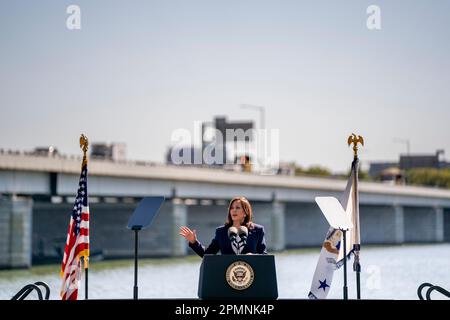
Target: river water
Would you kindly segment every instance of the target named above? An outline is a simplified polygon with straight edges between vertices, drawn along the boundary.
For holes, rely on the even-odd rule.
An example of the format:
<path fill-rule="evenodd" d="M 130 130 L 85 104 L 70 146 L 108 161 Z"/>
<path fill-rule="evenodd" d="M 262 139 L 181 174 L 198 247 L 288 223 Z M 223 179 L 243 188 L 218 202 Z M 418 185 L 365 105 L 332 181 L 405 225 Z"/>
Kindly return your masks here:
<path fill-rule="evenodd" d="M 450 244 L 442 244 L 393 246 L 373 247 L 364 248 L 361 252 L 361 291 L 363 299 L 407 299 L 417 300 L 417 287 L 424 282 L 429 282 L 450 290 Z M 197 291 L 199 271 L 201 258 L 192 262 L 144 265 L 140 266 L 138 275 L 139 298 L 197 298 Z M 306 299 L 309 291 L 320 248 L 316 252 L 310 251 L 306 253 L 283 253 L 275 255 L 279 299 Z M 132 265 L 128 267 L 97 271 L 91 270 L 89 274 L 89 299 L 129 299 L 133 298 L 134 270 Z M 24 285 L 40 280 L 48 283 L 51 289 L 51 299 L 59 299 L 59 292 L 61 281 L 58 274 L 28 277 L 8 277 L 4 271 L 0 277 L 0 299 L 9 299 Z M 343 273 L 343 267 L 334 272 L 334 277 L 328 298 L 342 299 Z M 351 262 L 348 266 L 348 285 L 350 298 L 356 298 L 356 282 Z M 84 298 L 84 281 L 80 281 L 80 298 Z M 437 293 L 432 295 L 432 299 L 442 299 L 446 297 Z M 36 299 L 35 292 L 26 299 Z"/>

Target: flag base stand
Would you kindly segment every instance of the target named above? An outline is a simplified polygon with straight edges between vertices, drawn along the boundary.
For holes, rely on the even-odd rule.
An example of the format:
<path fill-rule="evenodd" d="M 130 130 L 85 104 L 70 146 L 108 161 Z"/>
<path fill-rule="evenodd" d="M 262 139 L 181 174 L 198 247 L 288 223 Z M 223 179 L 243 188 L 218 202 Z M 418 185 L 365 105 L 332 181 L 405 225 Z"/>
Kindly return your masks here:
<path fill-rule="evenodd" d="M 354 252 L 354 260 L 353 269 L 356 273 L 356 281 L 357 295 L 357 299 L 360 300 L 361 299 L 360 284 L 360 278 L 361 266 L 359 260 L 360 245 L 358 244 L 354 244 L 353 248 Z"/>
<path fill-rule="evenodd" d="M 86 267 L 86 266 L 88 262 L 88 258 L 84 257 L 85 271 L 85 300 L 88 300 L 88 274 L 89 268 Z"/>
<path fill-rule="evenodd" d="M 134 267 L 134 282 L 133 295 L 133 299 L 137 300 L 138 298 L 138 287 L 137 283 L 138 279 L 137 280 L 138 270 L 138 233 L 141 229 L 141 227 L 139 226 L 135 226 L 131 229 L 135 231 L 135 248 Z"/>
<path fill-rule="evenodd" d="M 346 240 L 346 234 L 347 230 L 345 229 L 341 229 L 341 230 L 343 233 L 343 239 L 344 257 L 343 255 L 344 262 L 343 267 L 344 265 L 344 279 L 343 294 L 343 298 L 344 300 L 348 300 L 348 296 L 347 277 L 347 259 Z"/>

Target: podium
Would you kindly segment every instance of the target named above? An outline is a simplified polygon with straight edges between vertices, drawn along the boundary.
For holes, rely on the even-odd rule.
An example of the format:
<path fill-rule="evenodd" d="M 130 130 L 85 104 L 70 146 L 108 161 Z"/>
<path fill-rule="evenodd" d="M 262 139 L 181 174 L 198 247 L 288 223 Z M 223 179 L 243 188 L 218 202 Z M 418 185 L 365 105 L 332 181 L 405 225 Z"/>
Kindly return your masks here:
<path fill-rule="evenodd" d="M 278 298 L 277 281 L 276 277 L 275 260 L 273 255 L 208 255 L 204 255 L 200 270 L 198 293 L 199 299 L 261 299 L 274 300 Z"/>

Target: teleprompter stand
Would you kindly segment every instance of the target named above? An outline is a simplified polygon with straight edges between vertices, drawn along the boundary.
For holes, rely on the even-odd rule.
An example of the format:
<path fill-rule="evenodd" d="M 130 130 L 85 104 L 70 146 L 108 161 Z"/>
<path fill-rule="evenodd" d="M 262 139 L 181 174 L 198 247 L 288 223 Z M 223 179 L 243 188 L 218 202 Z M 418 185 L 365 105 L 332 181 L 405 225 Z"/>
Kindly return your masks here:
<path fill-rule="evenodd" d="M 316 197 L 315 199 L 322 212 L 329 223 L 331 227 L 341 230 L 343 233 L 343 247 L 344 253 L 343 257 L 344 275 L 343 297 L 344 301 L 348 299 L 347 276 L 347 241 L 346 232 L 353 228 L 353 224 L 348 217 L 341 204 L 336 198 L 332 197 Z"/>
<path fill-rule="evenodd" d="M 142 199 L 133 213 L 129 220 L 127 227 L 135 232 L 135 252 L 134 281 L 133 298 L 138 300 L 138 287 L 137 283 L 138 265 L 138 232 L 143 229 L 150 225 L 155 217 L 164 201 L 164 197 L 160 196 L 154 197 L 146 197 Z"/>

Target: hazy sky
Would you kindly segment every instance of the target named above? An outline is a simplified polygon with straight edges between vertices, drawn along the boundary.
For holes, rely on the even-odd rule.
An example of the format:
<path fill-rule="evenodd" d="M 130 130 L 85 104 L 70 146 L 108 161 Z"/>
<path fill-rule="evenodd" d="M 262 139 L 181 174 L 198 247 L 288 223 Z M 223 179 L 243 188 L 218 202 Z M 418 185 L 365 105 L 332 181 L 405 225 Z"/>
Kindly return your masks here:
<path fill-rule="evenodd" d="M 406 153 L 406 144 L 395 142 L 394 138 L 409 139 L 412 153 L 434 153 L 438 148 L 450 153 L 450 1 L 283 1 L 244 0 L 118 1 L 0 1 L 0 148 L 30 150 L 36 146 L 55 145 L 62 153 L 79 154 L 78 137 L 83 132 L 94 142 L 126 142 L 128 158 L 163 162 L 173 131 L 179 128 L 193 130 L 194 121 L 211 121 L 215 115 L 225 115 L 230 120 L 253 120 L 259 125 L 259 112 L 239 108 L 240 103 L 266 106 L 266 128 L 280 129 L 280 160 L 294 161 L 303 166 L 321 164 L 335 171 L 347 171 L 353 155 L 345 143 L 351 131 L 363 135 L 367 144 L 361 153 L 361 161 L 382 160 L 397 160 L 399 153 Z M 81 30 L 68 30 L 66 9 L 71 3 L 81 7 Z M 381 8 L 381 30 L 368 30 L 366 8 L 373 3 Z"/>

